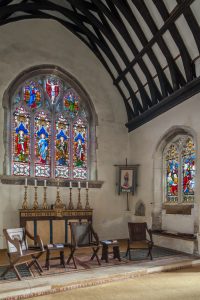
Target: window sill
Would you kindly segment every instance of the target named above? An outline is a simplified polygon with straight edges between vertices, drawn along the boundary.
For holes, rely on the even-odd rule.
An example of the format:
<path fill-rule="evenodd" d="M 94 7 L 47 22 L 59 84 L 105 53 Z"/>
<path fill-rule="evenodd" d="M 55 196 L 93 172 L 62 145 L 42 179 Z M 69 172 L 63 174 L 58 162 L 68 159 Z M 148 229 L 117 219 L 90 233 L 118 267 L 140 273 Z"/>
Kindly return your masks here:
<path fill-rule="evenodd" d="M 183 204 L 177 203 L 166 203 L 162 205 L 162 209 L 166 210 L 166 214 L 174 214 L 187 215 L 191 215 L 191 211 L 193 207 L 194 209 L 194 204 L 192 203 L 181 203 Z"/>
<path fill-rule="evenodd" d="M 59 186 L 62 187 L 69 187 L 71 181 L 73 189 L 78 187 L 78 182 L 80 182 L 81 188 L 86 188 L 86 182 L 88 182 L 88 187 L 91 188 L 101 188 L 104 182 L 103 181 L 87 180 L 83 181 L 79 180 L 75 181 L 76 180 L 69 180 L 59 179 Z M 25 185 L 25 177 L 15 176 L 11 176 L 1 175 L 0 178 L 0 180 L 2 184 L 17 185 Z M 58 186 L 58 179 L 48 178 L 50 179 L 46 178 L 42 179 L 43 178 L 37 178 L 37 186 L 44 186 L 44 180 L 46 179 L 47 186 Z M 35 180 L 36 178 L 33 177 L 27 178 L 28 184 L 28 186 L 34 186 Z"/>
<path fill-rule="evenodd" d="M 171 233 L 164 230 L 156 230 L 152 231 L 152 234 L 164 236 L 173 238 L 186 240 L 191 241 L 193 241 L 197 239 L 197 238 L 194 234 L 178 233 L 179 232 L 175 233 Z"/>

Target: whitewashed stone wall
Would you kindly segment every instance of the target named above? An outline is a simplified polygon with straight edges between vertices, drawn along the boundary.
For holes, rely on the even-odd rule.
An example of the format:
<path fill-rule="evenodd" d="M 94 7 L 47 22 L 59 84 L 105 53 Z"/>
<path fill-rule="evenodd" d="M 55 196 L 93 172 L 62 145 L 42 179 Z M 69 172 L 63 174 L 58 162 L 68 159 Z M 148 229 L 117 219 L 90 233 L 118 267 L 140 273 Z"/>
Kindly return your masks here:
<path fill-rule="evenodd" d="M 5 91 L 9 85 L 17 76 L 21 72 L 33 66 L 48 64 L 59 66 L 74 76 L 88 93 L 94 105 L 98 118 L 98 125 L 96 129 L 98 149 L 97 150 L 97 179 L 105 181 L 101 189 L 93 189 L 89 191 L 90 203 L 94 210 L 94 225 L 101 238 L 114 238 L 127 236 L 127 230 L 126 199 L 122 196 L 118 196 L 116 192 L 116 170 L 113 164 L 124 164 L 127 156 L 128 138 L 127 130 L 124 125 L 126 121 L 126 114 L 122 98 L 112 83 L 112 81 L 107 72 L 102 65 L 89 49 L 76 37 L 59 24 L 54 21 L 46 20 L 28 20 L 6 25 L 0 28 L 0 71 L 0 102 L 1 102 Z M 19 225 L 18 209 L 20 208 L 23 198 L 23 188 L 19 186 L 0 184 L 0 248 L 5 246 L 3 242 L 2 231 L 3 227 L 11 227 Z M 3 161 L 5 152 L 3 140 L 4 118 L 4 111 L 1 104 L 0 113 L 0 134 L 2 138 L 0 140 L 0 174 L 3 174 Z M 56 189 L 52 187 L 48 189 L 48 203 L 54 203 L 56 195 Z M 63 201 L 68 201 L 69 199 L 66 189 L 61 189 L 61 194 Z M 29 190 L 29 201 L 33 203 L 33 191 Z M 38 187 L 39 201 L 41 201 L 41 194 L 42 190 Z M 77 200 L 77 195 L 74 190 L 74 204 Z"/>
<path fill-rule="evenodd" d="M 186 233 L 198 233 L 199 222 L 200 184 L 199 177 L 200 165 L 199 156 L 200 134 L 200 120 L 199 116 L 200 106 L 200 94 L 196 95 L 168 111 L 139 128 L 138 128 L 129 134 L 129 162 L 140 165 L 139 169 L 137 194 L 134 198 L 134 205 L 139 200 L 143 201 L 146 205 L 146 219 L 150 227 L 152 224 L 152 213 L 157 207 L 158 212 L 163 200 L 162 193 L 160 193 L 160 199 L 156 199 L 157 190 L 161 191 L 162 185 L 162 179 L 160 173 L 156 172 L 156 168 L 159 168 L 160 161 L 157 163 L 154 159 L 159 143 L 165 135 L 170 129 L 174 130 L 176 128 L 187 128 L 189 131 L 194 133 L 197 146 L 197 162 L 196 185 L 196 192 L 194 209 L 192 209 L 191 215 L 170 215 L 162 211 L 162 229 L 172 231 Z M 135 220 L 134 216 L 132 219 Z"/>

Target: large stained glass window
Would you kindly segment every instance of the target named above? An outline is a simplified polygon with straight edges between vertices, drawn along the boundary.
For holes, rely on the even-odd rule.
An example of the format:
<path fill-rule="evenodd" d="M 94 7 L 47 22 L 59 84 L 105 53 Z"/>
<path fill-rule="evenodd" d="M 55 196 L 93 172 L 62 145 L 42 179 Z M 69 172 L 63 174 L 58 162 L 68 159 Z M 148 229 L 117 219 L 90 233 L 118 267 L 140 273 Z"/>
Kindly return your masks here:
<path fill-rule="evenodd" d="M 196 170 L 195 161 L 196 156 L 195 153 L 195 146 L 192 138 L 187 136 L 182 136 L 175 139 L 171 144 L 167 146 L 165 153 L 165 174 L 166 196 L 166 202 L 171 203 L 178 203 L 182 202 L 189 203 L 194 201 L 195 181 L 195 168 Z"/>
<path fill-rule="evenodd" d="M 11 174 L 21 176 L 31 176 L 45 178 L 59 178 L 68 179 L 85 180 L 89 178 L 88 169 L 88 135 L 89 129 L 88 114 L 86 106 L 73 88 L 66 82 L 57 76 L 53 75 L 40 75 L 25 81 L 16 91 L 12 101 L 12 155 Z"/>

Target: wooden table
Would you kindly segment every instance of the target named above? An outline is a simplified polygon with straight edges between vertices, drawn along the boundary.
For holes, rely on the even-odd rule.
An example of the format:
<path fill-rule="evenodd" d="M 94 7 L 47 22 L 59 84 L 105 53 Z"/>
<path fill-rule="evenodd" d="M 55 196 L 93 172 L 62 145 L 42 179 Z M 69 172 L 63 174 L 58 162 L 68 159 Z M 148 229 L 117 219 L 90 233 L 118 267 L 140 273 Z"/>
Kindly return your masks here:
<path fill-rule="evenodd" d="M 105 241 L 101 241 L 102 247 L 103 245 L 102 250 L 102 255 L 101 260 L 105 260 L 108 264 L 109 261 L 108 260 L 109 254 L 113 254 L 113 256 L 114 260 L 116 257 L 120 262 L 121 260 L 120 253 L 119 244 L 117 240 L 103 240 Z M 108 248 L 111 248 L 111 251 L 110 249 Z M 110 252 L 108 251 L 110 250 Z"/>
<path fill-rule="evenodd" d="M 53 260 L 60 259 L 60 265 L 62 265 L 65 269 L 65 261 L 64 248 L 65 248 L 64 244 L 47 244 L 46 249 L 46 262 L 45 266 L 49 271 L 50 267 L 50 260 Z M 59 256 L 51 256 L 53 252 L 59 252 Z"/>

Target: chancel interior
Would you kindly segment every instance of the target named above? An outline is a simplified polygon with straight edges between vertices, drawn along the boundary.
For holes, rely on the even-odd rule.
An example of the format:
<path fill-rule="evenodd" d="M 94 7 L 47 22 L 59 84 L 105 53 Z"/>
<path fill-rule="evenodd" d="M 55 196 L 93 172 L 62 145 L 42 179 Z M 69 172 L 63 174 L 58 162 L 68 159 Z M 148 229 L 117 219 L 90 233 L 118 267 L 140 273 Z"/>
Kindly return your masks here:
<path fill-rule="evenodd" d="M 200 145 L 200 95 L 200 38 L 200 0 L 194 0 L 76 0 L 48 0 L 43 1 L 29 0 L 1 0 L 0 5 L 0 97 L 1 101 L 0 116 L 0 185 L 1 189 L 0 202 L 0 249 L 6 249 L 6 242 L 2 229 L 27 227 L 35 236 L 39 233 L 45 245 L 49 243 L 67 243 L 71 241 L 70 222 L 81 221 L 91 221 L 100 240 L 125 240 L 129 237 L 128 230 L 128 223 L 146 223 L 151 230 L 154 245 L 179 251 L 196 256 L 200 255 L 200 220 L 199 216 L 200 196 L 200 181 L 198 176 L 200 169 L 199 151 Z"/>

